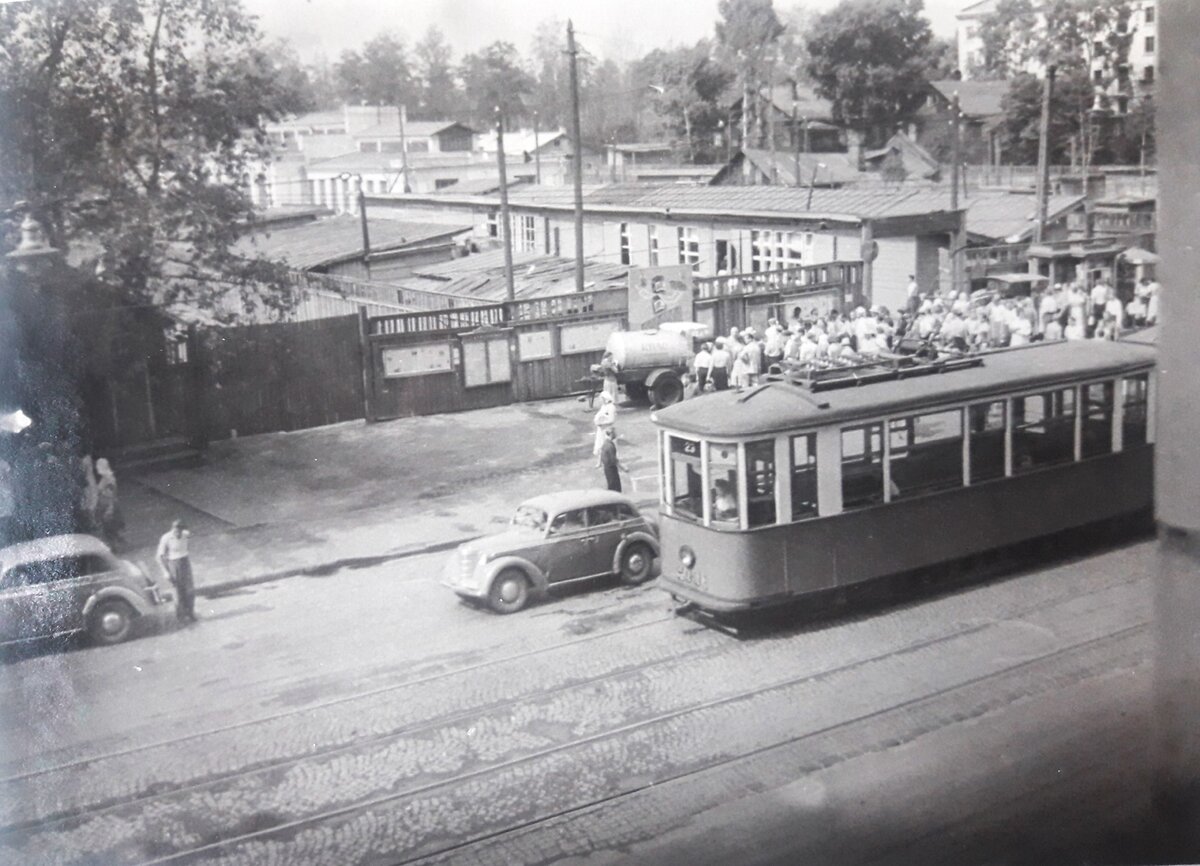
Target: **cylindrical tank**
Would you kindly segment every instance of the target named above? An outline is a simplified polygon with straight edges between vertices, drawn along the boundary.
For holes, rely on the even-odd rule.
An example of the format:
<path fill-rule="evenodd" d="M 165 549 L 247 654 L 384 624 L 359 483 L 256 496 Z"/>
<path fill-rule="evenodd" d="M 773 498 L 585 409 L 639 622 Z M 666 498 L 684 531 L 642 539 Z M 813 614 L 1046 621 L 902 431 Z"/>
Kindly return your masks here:
<path fill-rule="evenodd" d="M 686 364 L 691 360 L 693 352 L 690 338 L 682 334 L 660 331 L 625 331 L 612 333 L 607 340 L 606 351 L 611 357 L 618 370 L 638 368 L 673 367 Z"/>

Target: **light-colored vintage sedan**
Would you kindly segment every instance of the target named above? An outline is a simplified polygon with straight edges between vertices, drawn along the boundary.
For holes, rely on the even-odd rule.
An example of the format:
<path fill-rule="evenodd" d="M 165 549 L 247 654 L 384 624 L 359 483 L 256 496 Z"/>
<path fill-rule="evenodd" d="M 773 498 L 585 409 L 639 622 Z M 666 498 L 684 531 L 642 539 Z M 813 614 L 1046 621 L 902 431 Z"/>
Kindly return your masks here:
<path fill-rule="evenodd" d="M 531 597 L 563 584 L 617 574 L 625 583 L 636 584 L 650 579 L 659 550 L 658 531 L 654 521 L 643 516 L 627 496 L 601 489 L 563 491 L 535 497 L 518 506 L 507 531 L 463 544 L 454 551 L 445 566 L 442 583 L 463 597 L 484 601 L 498 613 L 513 613 L 523 608 Z"/>
<path fill-rule="evenodd" d="M 174 617 L 174 591 L 165 578 L 151 576 L 133 563 L 117 558 L 103 541 L 86 534 L 65 534 L 25 541 L 0 549 L 0 643 L 29 640 L 85 630 L 95 644 L 114 644 L 125 640 L 145 625 L 160 626 Z"/>

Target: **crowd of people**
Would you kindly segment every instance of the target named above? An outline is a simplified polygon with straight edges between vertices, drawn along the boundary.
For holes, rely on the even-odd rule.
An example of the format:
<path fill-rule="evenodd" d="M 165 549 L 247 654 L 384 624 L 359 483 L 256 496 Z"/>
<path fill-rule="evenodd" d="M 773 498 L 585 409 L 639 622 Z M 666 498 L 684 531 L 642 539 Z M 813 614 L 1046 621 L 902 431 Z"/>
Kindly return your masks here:
<path fill-rule="evenodd" d="M 1025 297 L 1000 297 L 986 290 L 969 295 L 957 292 L 921 293 L 911 281 L 906 308 L 893 312 L 884 306 L 859 307 L 848 313 L 795 309 L 787 322 L 771 318 L 761 334 L 754 328 L 732 329 L 729 334 L 704 343 L 694 357 L 686 388 L 687 396 L 715 390 L 752 387 L 768 372 L 793 367 L 824 368 L 868 363 L 887 352 L 966 354 L 1045 341 L 1117 338 L 1124 330 L 1156 324 L 1161 288 L 1147 277 L 1139 283 L 1131 300 L 1123 304 L 1112 286 L 1101 280 L 1087 290 L 1081 283 L 1059 284 Z"/>

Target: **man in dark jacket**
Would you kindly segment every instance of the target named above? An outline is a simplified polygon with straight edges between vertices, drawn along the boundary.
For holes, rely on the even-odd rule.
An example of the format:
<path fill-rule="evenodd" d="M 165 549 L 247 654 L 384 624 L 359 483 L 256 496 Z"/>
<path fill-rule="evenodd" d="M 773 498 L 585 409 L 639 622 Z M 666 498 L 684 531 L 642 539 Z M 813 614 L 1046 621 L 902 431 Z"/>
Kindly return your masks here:
<path fill-rule="evenodd" d="M 619 473 L 623 468 L 618 460 L 615 442 L 616 431 L 610 427 L 605 432 L 605 437 L 601 445 L 599 459 L 605 475 L 606 483 L 608 489 L 615 492 L 622 492 L 622 488 Z"/>

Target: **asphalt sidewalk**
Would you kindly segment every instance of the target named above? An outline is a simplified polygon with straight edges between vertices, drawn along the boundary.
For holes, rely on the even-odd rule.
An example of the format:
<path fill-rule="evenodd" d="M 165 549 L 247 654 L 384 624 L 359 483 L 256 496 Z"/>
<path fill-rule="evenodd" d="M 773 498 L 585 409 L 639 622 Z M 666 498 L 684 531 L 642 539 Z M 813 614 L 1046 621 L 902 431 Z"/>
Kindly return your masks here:
<path fill-rule="evenodd" d="M 576 397 L 558 400 L 371 424 L 359 421 L 291 433 L 270 434 L 212 443 L 199 467 L 142 472 L 120 478 L 122 505 L 128 524 L 120 554 L 153 568 L 156 541 L 175 517 L 184 517 L 192 530 L 191 556 L 199 593 L 211 595 L 239 586 L 300 574 L 327 574 L 344 567 L 372 565 L 400 557 L 452 548 L 460 542 L 501 529 L 520 500 L 548 491 L 603 486 L 603 476 L 592 454 L 592 411 Z M 647 406 L 621 405 L 617 420 L 620 458 L 635 478 L 632 492 L 627 475 L 622 482 L 638 504 L 649 507 L 657 498 L 654 436 Z"/>

